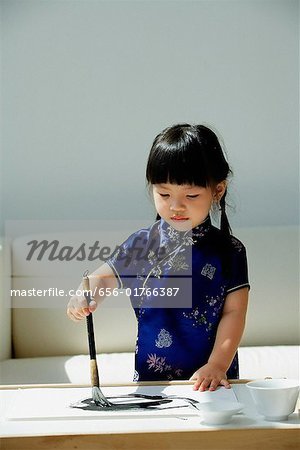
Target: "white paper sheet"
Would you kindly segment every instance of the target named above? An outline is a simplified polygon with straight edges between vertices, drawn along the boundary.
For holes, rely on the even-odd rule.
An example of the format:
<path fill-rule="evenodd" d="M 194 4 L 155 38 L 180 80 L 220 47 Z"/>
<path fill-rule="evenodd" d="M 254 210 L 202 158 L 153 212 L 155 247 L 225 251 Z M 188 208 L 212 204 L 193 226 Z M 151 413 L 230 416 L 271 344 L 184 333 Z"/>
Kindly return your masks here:
<path fill-rule="evenodd" d="M 5 415 L 7 420 L 27 420 L 60 419 L 93 418 L 105 419 L 112 416 L 130 418 L 134 416 L 149 415 L 188 415 L 196 415 L 197 411 L 186 402 L 181 400 L 172 401 L 172 403 L 164 404 L 156 409 L 147 410 L 143 409 L 138 409 L 122 411 L 111 411 L 108 409 L 102 408 L 96 411 L 84 410 L 70 407 L 71 404 L 77 403 L 92 396 L 91 388 L 37 388 L 35 389 L 18 389 L 15 393 L 14 397 Z M 154 395 L 186 397 L 202 402 L 209 401 L 217 401 L 221 400 L 231 402 L 237 402 L 233 389 L 225 389 L 223 386 L 212 392 L 196 392 L 192 390 L 192 385 L 173 385 L 169 386 L 108 387 L 101 389 L 106 397 L 115 397 L 128 394 L 135 393 Z M 111 399 L 112 403 L 117 400 Z"/>

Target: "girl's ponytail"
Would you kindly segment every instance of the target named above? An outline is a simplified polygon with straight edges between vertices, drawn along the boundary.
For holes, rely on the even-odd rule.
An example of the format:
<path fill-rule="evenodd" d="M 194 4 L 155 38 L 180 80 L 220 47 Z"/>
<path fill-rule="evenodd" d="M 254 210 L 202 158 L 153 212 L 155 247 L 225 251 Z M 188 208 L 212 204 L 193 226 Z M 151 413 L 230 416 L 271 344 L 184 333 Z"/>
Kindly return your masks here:
<path fill-rule="evenodd" d="M 228 236 L 230 235 L 232 231 L 227 217 L 226 210 L 226 203 L 225 199 L 227 191 L 226 189 L 225 192 L 223 196 L 221 197 L 220 202 L 221 219 L 220 222 L 220 228 L 223 233 Z"/>

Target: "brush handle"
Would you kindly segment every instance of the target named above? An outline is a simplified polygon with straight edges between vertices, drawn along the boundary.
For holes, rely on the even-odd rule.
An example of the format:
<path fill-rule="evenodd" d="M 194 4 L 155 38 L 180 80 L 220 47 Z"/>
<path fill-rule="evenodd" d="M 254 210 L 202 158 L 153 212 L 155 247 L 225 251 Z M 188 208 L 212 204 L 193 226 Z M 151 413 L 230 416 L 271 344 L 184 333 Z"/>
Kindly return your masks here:
<path fill-rule="evenodd" d="M 98 387 L 98 389 L 100 385 L 99 378 L 97 363 L 96 359 L 91 359 L 90 362 L 90 370 L 91 386 L 94 387 Z"/>
<path fill-rule="evenodd" d="M 91 382 L 92 386 L 99 387 L 99 377 L 97 364 L 96 357 L 96 350 L 94 332 L 93 317 L 91 312 L 86 318 L 88 337 L 89 348 L 90 360 L 90 366 Z M 88 304 L 89 304 L 91 300 L 90 291 L 89 279 L 87 276 L 83 278 L 82 286 L 83 284 L 84 295 L 86 299 Z"/>
<path fill-rule="evenodd" d="M 88 276 L 84 276 L 82 280 L 82 284 L 85 297 L 87 300 L 88 304 L 89 304 L 91 300 L 90 293 L 90 285 Z"/>
<path fill-rule="evenodd" d="M 90 358 L 92 360 L 96 360 L 96 350 L 94 334 L 93 319 L 91 312 L 86 318 L 87 327 L 88 337 L 89 348 Z"/>
<path fill-rule="evenodd" d="M 99 377 L 97 364 L 96 357 L 96 350 L 94 334 L 93 320 L 92 313 L 90 313 L 86 318 L 88 337 L 89 348 L 90 360 L 90 369 L 91 385 L 94 387 L 99 387 Z"/>

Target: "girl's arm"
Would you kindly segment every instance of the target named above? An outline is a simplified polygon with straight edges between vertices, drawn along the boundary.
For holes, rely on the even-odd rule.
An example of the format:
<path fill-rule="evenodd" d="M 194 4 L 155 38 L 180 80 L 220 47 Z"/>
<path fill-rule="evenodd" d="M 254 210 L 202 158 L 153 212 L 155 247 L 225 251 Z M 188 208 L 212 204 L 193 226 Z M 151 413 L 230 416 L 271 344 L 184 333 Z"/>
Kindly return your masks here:
<path fill-rule="evenodd" d="M 105 295 L 100 295 L 100 287 L 103 291 L 107 289 L 111 290 L 118 287 L 117 279 L 114 273 L 108 264 L 104 263 L 104 264 L 91 274 L 89 275 L 90 289 L 93 294 L 93 299 L 88 306 L 85 298 L 83 294 L 83 287 L 81 282 L 78 288 L 78 292 L 81 291 L 83 295 L 76 295 L 70 298 L 67 308 L 67 314 L 70 319 L 77 322 L 85 317 L 95 310 L 100 302 L 105 299 Z"/>
<path fill-rule="evenodd" d="M 218 328 L 215 343 L 207 364 L 203 366 L 192 375 L 191 380 L 196 380 L 193 389 L 203 391 L 207 389 L 214 390 L 220 383 L 226 387 L 231 387 L 226 377 L 226 373 L 233 359 L 241 339 L 244 330 L 248 301 L 248 288 L 243 288 L 239 290 L 228 294 L 225 303 L 222 316 Z"/>

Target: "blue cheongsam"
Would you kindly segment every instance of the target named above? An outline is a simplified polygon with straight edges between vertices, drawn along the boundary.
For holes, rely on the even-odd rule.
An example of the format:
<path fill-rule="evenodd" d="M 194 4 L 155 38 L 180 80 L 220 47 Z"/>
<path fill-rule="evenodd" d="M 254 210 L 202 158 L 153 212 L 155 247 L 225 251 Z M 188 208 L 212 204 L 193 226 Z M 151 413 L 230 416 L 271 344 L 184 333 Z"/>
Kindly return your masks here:
<path fill-rule="evenodd" d="M 150 227 L 140 230 L 130 236 L 113 254 L 107 262 L 114 272 L 118 280 L 120 289 L 127 289 L 138 321 L 138 329 L 135 360 L 135 380 L 143 381 L 156 380 L 190 379 L 193 373 L 207 362 L 212 350 L 227 294 L 245 287 L 249 288 L 246 252 L 244 245 L 236 238 L 232 236 L 227 237 L 217 228 L 212 225 L 209 216 L 204 222 L 188 232 L 178 231 L 161 218 Z M 227 373 L 227 378 L 239 378 L 237 353 Z"/>

